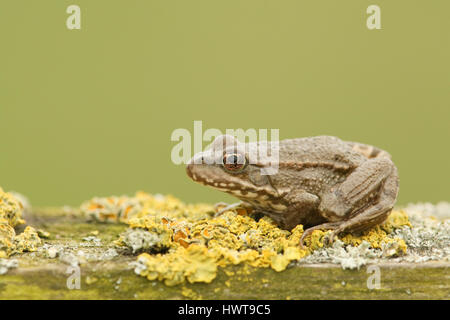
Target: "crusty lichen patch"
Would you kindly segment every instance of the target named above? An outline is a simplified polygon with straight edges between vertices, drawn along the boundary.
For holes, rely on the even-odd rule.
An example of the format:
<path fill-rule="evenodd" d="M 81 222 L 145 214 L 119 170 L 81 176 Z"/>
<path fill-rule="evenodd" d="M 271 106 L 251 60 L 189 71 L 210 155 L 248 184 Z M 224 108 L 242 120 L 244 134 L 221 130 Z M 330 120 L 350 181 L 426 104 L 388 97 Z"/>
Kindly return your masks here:
<path fill-rule="evenodd" d="M 172 197 L 140 195 L 152 199 L 154 205 L 147 204 L 147 211 L 133 216 L 135 226 L 131 228 L 130 221 L 123 223 L 87 222 L 76 207 L 34 209 L 24 218 L 37 229 L 42 228 L 50 232 L 43 245 L 34 252 L 16 254 L 0 261 L 0 277 L 0 299 L 51 299 L 57 296 L 63 299 L 183 299 L 285 299 L 355 298 L 370 299 L 379 298 L 422 299 L 427 298 L 448 299 L 448 286 L 444 279 L 450 256 L 449 203 L 412 205 L 400 210 L 395 210 L 385 225 L 367 235 L 388 236 L 378 249 L 371 246 L 376 244 L 360 239 L 364 234 L 343 235 L 330 246 L 325 241 L 328 230 L 319 230 L 307 239 L 308 255 L 298 258 L 298 248 L 293 245 L 275 255 L 267 247 L 279 248 L 275 239 L 286 237 L 296 244 L 303 233 L 303 226 L 287 232 L 271 227 L 271 219 L 260 219 L 242 209 L 227 212 L 223 217 L 214 218 L 214 207 L 210 205 L 187 205 Z M 366 290 L 367 274 L 364 265 L 380 265 L 382 276 L 382 290 Z M 246 240 L 239 249 L 221 248 L 220 235 L 212 237 L 219 228 L 230 240 L 249 220 L 252 225 L 245 237 L 228 243 L 232 247 Z M 81 268 L 81 290 L 67 290 L 67 269 L 76 265 Z M 196 240 L 198 231 L 201 235 L 217 244 L 216 250 Z M 400 241 L 388 241 L 397 237 L 407 245 L 406 254 L 402 253 Z M 236 224 L 222 224 L 226 216 Z M 127 235 L 126 244 L 122 238 L 114 244 L 119 237 Z M 388 223 L 391 219 L 394 226 L 392 233 Z M 206 261 L 198 253 L 207 252 Z M 359 269 L 349 272 L 341 269 Z M 411 224 L 400 223 L 398 218 Z M 165 284 L 172 284 L 182 284 L 170 287 Z M 142 275 L 137 277 L 133 269 Z M 218 259 L 216 253 L 224 254 Z M 214 276 L 210 283 L 204 282 Z M 136 261 L 141 254 L 144 258 Z M 166 268 L 157 268 L 165 264 Z"/>
<path fill-rule="evenodd" d="M 400 210 L 393 211 L 385 223 L 365 232 L 360 236 L 348 235 L 343 236 L 330 247 L 324 247 L 316 250 L 310 255 L 298 262 L 303 264 L 316 263 L 334 263 L 339 264 L 344 268 L 354 269 L 370 263 L 373 264 L 388 258 L 390 262 L 407 262 L 420 263 L 431 260 L 440 261 L 450 261 L 450 224 L 448 219 L 450 215 L 450 204 L 443 202 L 437 205 L 425 204 L 410 205 Z"/>
<path fill-rule="evenodd" d="M 141 192 L 134 197 L 106 198 L 96 198 L 83 204 L 82 210 L 85 215 L 103 221 L 118 221 L 128 224 L 130 228 L 122 235 L 116 243 L 119 247 L 129 248 L 132 253 L 140 253 L 135 266 L 135 272 L 151 280 L 162 280 L 168 285 L 175 285 L 187 282 L 211 282 L 216 276 L 218 268 L 241 264 L 259 268 L 271 268 L 279 273 L 284 270 L 292 263 L 301 261 L 310 256 L 316 251 L 330 249 L 326 241 L 329 230 L 316 230 L 306 240 L 306 248 L 300 248 L 300 239 L 303 233 L 303 226 L 299 225 L 290 231 L 279 229 L 273 220 L 267 217 L 260 218 L 242 208 L 227 211 L 215 217 L 215 207 L 204 204 L 186 204 L 171 196 L 154 196 Z M 407 214 L 402 211 L 394 211 L 385 223 L 360 234 L 343 234 L 336 243 L 351 257 L 363 253 L 371 252 L 374 256 L 395 257 L 404 255 L 407 249 L 405 241 L 399 237 L 393 236 L 395 230 L 410 225 Z M 356 268 L 364 264 L 365 260 L 354 263 L 344 259 L 339 262 L 343 267 Z"/>
<path fill-rule="evenodd" d="M 418 263 L 433 260 L 450 261 L 450 203 L 446 202 L 441 202 L 435 205 L 428 203 L 411 204 L 403 209 L 407 212 L 411 223 L 408 227 L 398 229 L 393 232 L 394 235 L 404 240 L 408 248 L 408 254 L 395 260 L 400 262 L 404 261 Z"/>
<path fill-rule="evenodd" d="M 6 222 L 13 228 L 26 222 L 22 218 L 23 207 L 21 202 L 18 200 L 11 194 L 3 191 L 3 190 L 0 186 L 0 221 Z"/>
<path fill-rule="evenodd" d="M 94 220 L 102 222 L 113 222 L 111 223 L 126 221 L 128 218 L 141 211 L 142 208 L 138 197 L 131 198 L 126 196 L 118 197 L 113 196 L 106 198 L 94 198 L 82 204 L 80 209 L 86 216 Z"/>
<path fill-rule="evenodd" d="M 25 252 L 31 252 L 36 251 L 39 246 L 43 244 L 42 240 L 40 239 L 37 231 L 33 228 L 29 226 L 25 228 L 24 232 L 18 235 L 17 236 L 14 227 L 25 223 L 25 221 L 22 217 L 23 209 L 23 203 L 10 193 L 4 192 L 0 187 L 0 258 L 6 258 L 14 254 Z"/>
<path fill-rule="evenodd" d="M 160 280 L 169 286 L 184 283 L 185 279 L 191 283 L 200 282 L 210 283 L 216 277 L 217 269 L 216 260 L 214 256 L 206 247 L 193 244 L 186 249 L 180 246 L 174 251 L 169 254 L 164 254 L 150 255 L 146 253 L 141 254 L 138 258 L 135 271 L 140 275 L 146 277 L 150 280 Z"/>
<path fill-rule="evenodd" d="M 0 220 L 0 258 L 4 258 L 8 257 L 11 253 L 14 247 L 14 245 L 13 240 L 15 236 L 15 232 L 13 226 L 12 228 L 6 220 Z"/>
<path fill-rule="evenodd" d="M 102 222 L 121 222 L 126 223 L 134 217 L 141 217 L 155 215 L 163 211 L 167 216 L 175 218 L 185 217 L 191 219 L 205 218 L 208 214 L 213 212 L 213 208 L 207 204 L 186 205 L 178 199 L 172 196 L 152 195 L 143 192 L 139 192 L 133 197 L 124 196 L 118 197 L 114 196 L 103 198 L 97 197 L 83 203 L 80 208 L 83 215 L 91 219 Z"/>

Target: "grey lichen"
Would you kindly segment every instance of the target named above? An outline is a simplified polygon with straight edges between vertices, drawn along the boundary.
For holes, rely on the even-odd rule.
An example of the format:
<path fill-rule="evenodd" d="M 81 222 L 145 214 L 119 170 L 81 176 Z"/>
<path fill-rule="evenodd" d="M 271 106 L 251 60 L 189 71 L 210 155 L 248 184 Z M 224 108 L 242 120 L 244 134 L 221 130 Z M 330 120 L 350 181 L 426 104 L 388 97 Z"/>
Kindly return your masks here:
<path fill-rule="evenodd" d="M 432 260 L 437 260 L 450 261 L 450 203 L 446 202 L 441 202 L 436 205 L 428 203 L 410 204 L 405 209 L 407 212 L 413 228 L 407 227 L 401 229 L 395 230 L 395 235 L 403 239 L 406 243 L 408 247 L 408 254 L 399 260 L 410 262 L 422 262 Z"/>
<path fill-rule="evenodd" d="M 9 269 L 16 268 L 18 267 L 18 261 L 15 259 L 8 259 L 0 258 L 0 275 L 6 274 L 7 273 Z"/>
<path fill-rule="evenodd" d="M 94 236 L 87 236 L 89 237 L 85 237 L 82 239 L 83 241 L 80 245 L 80 246 L 87 247 L 97 247 L 101 246 L 101 239 L 98 238 Z"/>
<path fill-rule="evenodd" d="M 47 250 L 47 256 L 51 259 L 52 259 L 57 257 L 59 253 L 57 249 L 53 247 Z"/>
<path fill-rule="evenodd" d="M 47 243 L 38 249 L 38 254 L 46 258 L 53 259 L 59 256 L 64 251 L 64 247 L 61 245 L 55 245 L 47 244 Z"/>
<path fill-rule="evenodd" d="M 404 208 L 408 215 L 412 227 L 406 226 L 393 230 L 391 234 L 394 237 L 398 237 L 404 240 L 407 246 L 407 253 L 401 256 L 397 256 L 398 250 L 396 242 L 383 244 L 382 249 L 374 249 L 369 247 L 369 243 L 364 241 L 358 246 L 345 245 L 342 241 L 337 241 L 330 247 L 326 247 L 316 250 L 310 255 L 299 261 L 300 264 L 317 263 L 331 263 L 341 265 L 343 269 L 359 269 L 361 266 L 388 259 L 393 262 L 410 262 L 419 263 L 432 260 L 446 261 L 450 261 L 450 203 L 446 202 L 441 202 L 435 205 L 428 203 L 411 204 Z"/>
<path fill-rule="evenodd" d="M 72 252 L 64 251 L 59 256 L 60 261 L 66 264 L 74 266 L 81 265 L 85 264 L 89 262 L 96 262 L 113 260 L 115 258 L 119 256 L 119 254 L 114 248 L 110 248 L 106 250 L 94 250 L 90 248 L 84 249 L 78 249 Z"/>
<path fill-rule="evenodd" d="M 100 258 L 102 260 L 111 260 L 119 256 L 118 252 L 113 248 L 110 248 L 103 253 Z"/>
<path fill-rule="evenodd" d="M 147 270 L 147 266 L 145 262 L 146 262 L 144 258 L 142 257 L 138 257 L 138 258 L 136 261 L 130 262 L 129 266 L 134 268 L 134 272 L 138 275 L 140 275 Z"/>
<path fill-rule="evenodd" d="M 358 269 L 366 264 L 375 262 L 382 257 L 382 251 L 371 248 L 369 242 L 364 241 L 358 246 L 345 245 L 341 240 L 336 240 L 331 247 L 322 248 L 314 251 L 313 253 L 298 262 L 302 264 L 317 263 L 328 263 L 339 264 L 344 269 Z"/>
<path fill-rule="evenodd" d="M 445 201 L 441 201 L 440 203 L 434 204 L 426 202 L 427 203 L 417 203 L 409 204 L 404 208 L 408 213 L 411 217 L 411 219 L 417 218 L 421 221 L 421 218 L 435 218 L 442 221 L 450 218 L 450 203 Z"/>
<path fill-rule="evenodd" d="M 121 241 L 126 247 L 131 248 L 133 253 L 139 252 L 150 251 L 158 252 L 166 249 L 167 238 L 165 234 L 160 234 L 156 232 L 152 232 L 139 228 L 128 229 L 128 230 L 122 234 Z"/>
<path fill-rule="evenodd" d="M 64 263 L 71 266 L 75 267 L 79 266 L 80 262 L 78 256 L 71 252 L 62 252 L 59 256 L 59 260 Z"/>

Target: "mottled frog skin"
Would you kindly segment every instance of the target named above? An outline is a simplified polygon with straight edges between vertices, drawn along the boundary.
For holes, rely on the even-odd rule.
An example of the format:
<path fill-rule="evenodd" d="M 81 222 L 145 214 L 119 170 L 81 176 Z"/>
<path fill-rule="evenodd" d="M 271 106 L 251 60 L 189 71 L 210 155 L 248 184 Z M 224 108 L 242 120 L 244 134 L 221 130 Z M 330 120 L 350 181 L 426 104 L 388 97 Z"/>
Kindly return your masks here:
<path fill-rule="evenodd" d="M 289 230 L 301 223 L 306 228 L 302 240 L 315 229 L 332 229 L 330 241 L 341 232 L 361 231 L 383 222 L 391 211 L 395 203 L 399 188 L 397 170 L 388 153 L 375 147 L 353 142 L 347 142 L 332 136 L 322 136 L 283 140 L 279 142 L 279 156 L 278 171 L 271 175 L 263 175 L 261 169 L 267 164 L 259 163 L 248 163 L 249 151 L 260 148 L 260 143 L 241 144 L 234 137 L 225 135 L 216 138 L 210 148 L 194 156 L 187 166 L 187 175 L 195 181 L 228 193 L 240 199 L 243 205 L 252 207 L 257 211 L 274 219 L 280 227 Z M 222 148 L 219 161 L 217 153 L 218 146 Z"/>

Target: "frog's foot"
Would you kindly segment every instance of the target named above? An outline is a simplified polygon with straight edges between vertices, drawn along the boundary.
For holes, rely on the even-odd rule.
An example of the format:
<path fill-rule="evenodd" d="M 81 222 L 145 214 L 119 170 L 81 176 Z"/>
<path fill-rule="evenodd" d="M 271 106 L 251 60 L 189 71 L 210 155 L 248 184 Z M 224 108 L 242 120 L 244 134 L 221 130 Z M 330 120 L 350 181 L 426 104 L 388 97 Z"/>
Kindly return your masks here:
<path fill-rule="evenodd" d="M 345 231 L 345 227 L 342 225 L 335 229 L 329 234 L 326 235 L 324 241 L 327 245 L 332 245 L 334 241 L 336 237 L 337 238 L 339 234 Z"/>
<path fill-rule="evenodd" d="M 306 229 L 303 233 L 300 240 L 300 247 L 305 250 L 304 242 L 305 238 L 313 233 L 313 231 L 323 229 L 332 230 L 336 230 L 332 232 L 334 233 L 337 232 L 336 235 L 341 232 L 343 231 L 339 229 L 341 224 L 342 226 L 342 222 L 328 222 Z"/>
<path fill-rule="evenodd" d="M 242 202 L 238 202 L 233 204 L 228 204 L 223 202 L 219 202 L 214 205 L 214 208 L 216 212 L 214 216 L 216 217 L 221 215 L 225 212 L 231 210 L 233 210 L 241 206 L 242 206 L 243 203 Z"/>

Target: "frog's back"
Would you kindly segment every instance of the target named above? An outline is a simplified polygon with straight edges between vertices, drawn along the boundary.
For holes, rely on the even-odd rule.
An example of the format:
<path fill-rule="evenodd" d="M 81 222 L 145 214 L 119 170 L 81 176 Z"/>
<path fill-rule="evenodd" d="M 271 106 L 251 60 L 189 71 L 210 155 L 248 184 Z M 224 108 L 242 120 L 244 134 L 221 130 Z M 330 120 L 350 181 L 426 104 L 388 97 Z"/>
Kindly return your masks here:
<path fill-rule="evenodd" d="M 296 162 L 297 163 L 308 163 L 312 164 L 325 163 L 334 164 L 343 166 L 354 167 L 360 164 L 365 158 L 359 153 L 353 150 L 350 144 L 334 136 L 317 136 L 315 137 L 300 138 L 292 139 L 288 139 L 280 141 L 280 161 L 288 163 Z"/>

